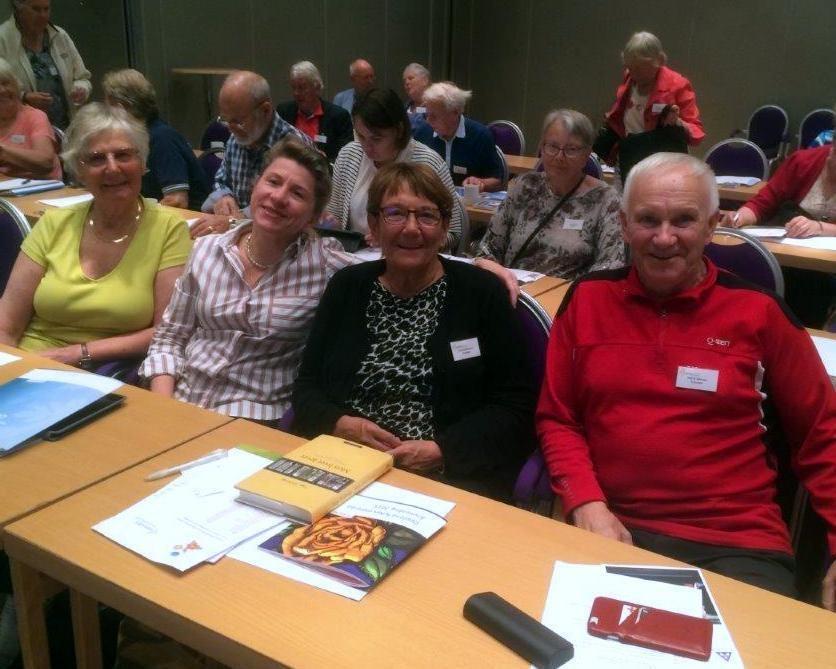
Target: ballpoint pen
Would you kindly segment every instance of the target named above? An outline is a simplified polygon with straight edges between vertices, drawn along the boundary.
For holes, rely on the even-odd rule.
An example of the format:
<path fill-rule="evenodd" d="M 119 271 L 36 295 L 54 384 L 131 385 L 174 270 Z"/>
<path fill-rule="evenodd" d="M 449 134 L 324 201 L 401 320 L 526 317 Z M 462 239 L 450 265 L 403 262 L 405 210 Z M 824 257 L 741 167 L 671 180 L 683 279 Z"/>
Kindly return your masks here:
<path fill-rule="evenodd" d="M 153 481 L 173 474 L 182 472 L 197 466 L 202 465 L 227 456 L 229 450 L 222 448 L 215 450 L 204 456 L 191 461 L 154 472 L 145 477 L 145 481 Z"/>

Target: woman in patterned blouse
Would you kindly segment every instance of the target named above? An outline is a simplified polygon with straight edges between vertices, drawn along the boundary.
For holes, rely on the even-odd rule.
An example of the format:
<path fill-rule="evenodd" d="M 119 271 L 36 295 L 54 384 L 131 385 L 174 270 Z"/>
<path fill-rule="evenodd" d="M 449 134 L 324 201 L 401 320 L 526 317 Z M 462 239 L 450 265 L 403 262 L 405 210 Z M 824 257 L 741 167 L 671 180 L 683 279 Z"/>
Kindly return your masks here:
<path fill-rule="evenodd" d="M 524 357 L 524 347 L 504 284 L 489 272 L 438 256 L 446 237 L 454 200 L 436 173 L 425 165 L 397 163 L 380 168 L 369 188 L 368 225 L 382 251 L 384 259 L 344 269 L 332 277 L 317 311 L 292 397 L 295 414 L 294 431 L 307 436 L 330 433 L 391 452 L 398 466 L 425 473 L 439 473 L 446 481 L 485 494 L 504 498 L 533 444 L 532 426 L 534 390 Z"/>
<path fill-rule="evenodd" d="M 625 254 L 619 226 L 619 196 L 612 187 L 584 172 L 594 135 L 593 126 L 586 116 L 574 110 L 562 109 L 550 112 L 545 118 L 540 146 L 543 170 L 524 174 L 513 181 L 507 198 L 493 217 L 479 247 L 477 265 L 494 269 L 497 262 L 506 267 L 529 270 L 573 280 L 590 271 L 620 267 L 625 264 Z"/>

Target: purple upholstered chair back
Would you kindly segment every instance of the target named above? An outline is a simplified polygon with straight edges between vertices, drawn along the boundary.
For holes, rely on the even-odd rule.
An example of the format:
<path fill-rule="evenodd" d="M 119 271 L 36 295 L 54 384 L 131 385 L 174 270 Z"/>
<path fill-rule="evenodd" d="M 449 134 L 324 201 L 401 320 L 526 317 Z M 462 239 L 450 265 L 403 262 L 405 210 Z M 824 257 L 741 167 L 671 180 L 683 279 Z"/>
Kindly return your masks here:
<path fill-rule="evenodd" d="M 599 161 L 594 155 L 590 154 L 584 168 L 584 173 L 598 179 L 603 179 L 603 171 Z"/>
<path fill-rule="evenodd" d="M 4 199 L 0 199 L 0 296 L 4 291 L 10 274 L 18 255 L 19 250 L 23 240 L 30 230 L 28 223 L 24 215 L 13 205 Z"/>
<path fill-rule="evenodd" d="M 215 175 L 222 163 L 222 159 L 214 153 L 210 152 L 206 152 L 199 156 L 197 160 L 207 178 L 210 187 L 214 186 L 215 180 Z"/>
<path fill-rule="evenodd" d="M 507 155 L 524 155 L 525 147 L 525 140 L 522 131 L 517 124 L 510 121 L 502 120 L 498 120 L 488 124 L 488 127 L 491 131 L 494 137 L 495 144 Z"/>
<path fill-rule="evenodd" d="M 205 129 L 200 142 L 199 148 L 204 151 L 217 150 L 222 150 L 230 136 L 230 131 L 228 127 L 219 121 L 215 120 L 210 122 Z"/>
<path fill-rule="evenodd" d="M 826 108 L 822 108 L 811 111 L 807 114 L 801 122 L 799 129 L 799 141 L 798 148 L 802 149 L 810 146 L 813 141 L 822 131 L 834 129 L 834 114 L 833 110 Z"/>
<path fill-rule="evenodd" d="M 144 358 L 129 358 L 109 361 L 96 366 L 92 371 L 98 375 L 110 377 L 121 381 L 126 384 L 136 386 L 140 386 L 140 378 L 138 373 L 138 369 Z"/>
<path fill-rule="evenodd" d="M 547 345 L 552 320 L 536 300 L 525 293 L 520 293 L 516 310 L 516 314 L 521 325 L 528 358 L 528 362 L 538 389 L 542 381 L 545 370 Z M 548 472 L 539 447 L 529 458 L 521 470 L 514 487 L 513 496 L 515 503 L 519 506 L 533 510 L 543 511 L 546 515 L 550 515 L 554 496 L 550 485 Z"/>
<path fill-rule="evenodd" d="M 777 157 L 781 152 L 782 147 L 788 140 L 789 119 L 786 110 L 776 105 L 764 105 L 755 110 L 749 120 L 747 135 L 749 140 L 761 148 L 767 158 L 771 160 Z"/>
<path fill-rule="evenodd" d="M 724 140 L 712 146 L 706 154 L 704 160 L 718 176 L 749 176 L 764 180 L 768 179 L 769 165 L 768 160 L 761 149 L 753 142 L 743 139 L 732 138 Z"/>
<path fill-rule="evenodd" d="M 753 283 L 783 296 L 784 292 L 784 281 L 780 266 L 774 256 L 761 242 L 739 230 L 718 227 L 714 234 L 714 239 L 725 238 L 736 243 L 723 244 L 713 241 L 706 245 L 705 253 L 717 266 Z"/>

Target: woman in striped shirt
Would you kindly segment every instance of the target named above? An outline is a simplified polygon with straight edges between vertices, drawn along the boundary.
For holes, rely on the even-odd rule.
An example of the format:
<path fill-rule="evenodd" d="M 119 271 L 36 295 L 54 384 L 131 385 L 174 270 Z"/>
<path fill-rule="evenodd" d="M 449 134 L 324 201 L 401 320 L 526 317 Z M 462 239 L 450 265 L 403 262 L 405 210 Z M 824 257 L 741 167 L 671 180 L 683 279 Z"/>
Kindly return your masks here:
<path fill-rule="evenodd" d="M 228 415 L 262 421 L 276 421 L 289 406 L 290 392 L 314 312 L 330 277 L 339 269 L 355 261 L 335 239 L 319 238 L 310 229 L 323 211 L 331 190 L 326 158 L 294 137 L 287 137 L 270 150 L 264 170 L 254 188 L 251 202 L 253 221 L 219 235 L 210 235 L 198 240 L 184 273 L 179 280 L 139 373 L 150 379 L 151 390 Z"/>

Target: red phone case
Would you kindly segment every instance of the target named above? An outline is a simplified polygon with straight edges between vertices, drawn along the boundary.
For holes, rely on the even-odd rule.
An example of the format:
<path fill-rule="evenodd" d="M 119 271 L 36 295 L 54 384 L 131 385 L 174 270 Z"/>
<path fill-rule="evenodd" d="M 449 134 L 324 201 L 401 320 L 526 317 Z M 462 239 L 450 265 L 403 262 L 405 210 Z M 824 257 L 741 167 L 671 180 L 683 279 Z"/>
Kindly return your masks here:
<path fill-rule="evenodd" d="M 709 659 L 711 651 L 713 626 L 710 620 L 681 614 L 604 597 L 595 597 L 588 621 L 587 629 L 589 634 L 704 661 Z"/>

